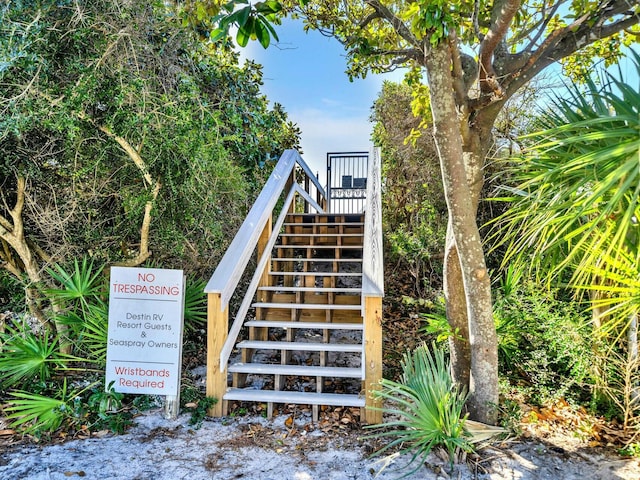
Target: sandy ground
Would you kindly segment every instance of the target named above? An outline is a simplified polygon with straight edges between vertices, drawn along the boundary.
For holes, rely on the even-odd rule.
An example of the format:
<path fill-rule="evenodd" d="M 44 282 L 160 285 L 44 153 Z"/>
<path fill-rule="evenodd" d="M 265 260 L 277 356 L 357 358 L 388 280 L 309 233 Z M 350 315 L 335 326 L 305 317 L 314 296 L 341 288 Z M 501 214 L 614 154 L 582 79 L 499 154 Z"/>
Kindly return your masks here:
<path fill-rule="evenodd" d="M 137 418 L 135 426 L 124 435 L 108 435 L 68 441 L 61 444 L 0 446 L 0 480 L 24 479 L 51 480 L 80 478 L 95 479 L 158 480 L 199 479 L 296 480 L 396 479 L 406 472 L 397 468 L 409 459 L 402 456 L 391 460 L 386 468 L 370 456 L 373 441 L 360 438 L 367 433 L 349 426 L 343 431 L 338 428 L 323 429 L 303 413 L 297 418 L 281 416 L 271 420 L 254 417 L 207 419 L 198 431 L 188 425 L 189 416 L 184 415 L 172 421 L 163 418 L 160 411 L 151 411 Z M 430 455 L 427 462 L 407 478 L 416 479 L 481 479 L 504 480 L 563 479 L 640 480 L 640 462 L 636 459 L 623 459 L 586 449 L 558 447 L 551 442 L 532 441 L 504 443 L 484 448 L 477 456 L 470 456 L 449 475 L 445 470 L 447 464 L 435 454 Z"/>

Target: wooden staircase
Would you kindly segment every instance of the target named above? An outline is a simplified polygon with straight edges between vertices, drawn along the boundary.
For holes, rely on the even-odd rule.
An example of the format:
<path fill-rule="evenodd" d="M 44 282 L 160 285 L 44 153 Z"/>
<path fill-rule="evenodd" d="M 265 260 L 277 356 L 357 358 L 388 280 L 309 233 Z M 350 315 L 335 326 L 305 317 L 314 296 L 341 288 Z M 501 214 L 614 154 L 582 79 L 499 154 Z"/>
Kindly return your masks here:
<path fill-rule="evenodd" d="M 371 187 L 379 184 L 379 160 L 374 161 L 373 181 L 369 180 L 367 213 L 328 213 L 324 192 L 297 153 L 288 150 L 282 157 L 205 289 L 208 295 L 207 374 L 207 395 L 220 401 L 208 412 L 215 416 L 226 415 L 229 401 L 259 402 L 267 405 L 267 413 L 271 417 L 277 404 L 311 405 L 314 419 L 318 418 L 320 405 L 361 407 L 361 420 L 366 423 L 380 423 L 381 417 L 379 400 L 372 395 L 382 375 L 382 335 L 381 331 L 382 303 L 381 234 L 379 196 Z M 229 302 L 249 261 L 252 251 L 256 252 L 257 264 L 253 278 L 229 329 Z M 274 221 L 273 211 L 278 203 L 282 205 L 278 220 Z M 278 202 L 281 192 L 288 193 L 285 201 Z M 300 181 L 300 166 L 306 178 Z M 304 213 L 294 211 L 302 204 Z M 246 314 L 255 311 L 253 318 Z"/>
<path fill-rule="evenodd" d="M 232 387 L 223 395 L 225 400 L 258 401 L 267 402 L 268 416 L 272 416 L 274 403 L 313 404 L 313 415 L 317 419 L 319 405 L 365 406 L 365 398 L 361 394 L 364 377 L 363 362 L 363 323 L 361 299 L 362 287 L 362 258 L 364 227 L 364 215 L 289 214 L 284 224 L 284 229 L 272 251 L 271 259 L 263 285 L 259 286 L 254 304 L 256 319 L 245 322 L 249 329 L 249 339 L 238 343 L 237 347 L 241 352 L 241 361 L 229 364 L 228 370 L 233 376 Z M 248 375 L 265 377 L 258 382 L 268 384 L 273 389 L 258 391 L 246 382 Z M 345 385 L 337 379 L 352 379 L 350 393 L 332 391 L 335 385 Z"/>

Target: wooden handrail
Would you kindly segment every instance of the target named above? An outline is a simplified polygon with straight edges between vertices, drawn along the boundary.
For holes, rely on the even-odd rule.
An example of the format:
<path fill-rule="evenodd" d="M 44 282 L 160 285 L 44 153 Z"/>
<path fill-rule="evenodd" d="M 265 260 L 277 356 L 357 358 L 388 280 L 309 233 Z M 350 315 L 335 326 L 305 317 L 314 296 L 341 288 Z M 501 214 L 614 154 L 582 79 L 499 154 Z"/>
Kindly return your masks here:
<path fill-rule="evenodd" d="M 278 219 L 274 225 L 271 235 L 259 261 L 250 284 L 246 292 L 242 303 L 237 312 L 234 320 L 220 354 L 220 363 L 222 371 L 226 370 L 227 363 L 232 350 L 243 325 L 248 310 L 251 305 L 261 277 L 262 273 L 271 257 L 271 252 L 276 242 L 281 228 L 284 223 L 289 207 L 293 202 L 296 194 L 297 193 L 304 197 L 311 205 L 319 211 L 323 211 L 320 207 L 298 184 L 294 184 L 291 188 L 285 201 Z"/>
<path fill-rule="evenodd" d="M 363 297 L 384 297 L 384 289 L 383 249 L 382 230 L 381 187 L 381 163 L 379 149 L 374 149 L 372 157 L 369 161 L 365 213 L 365 230 L 363 250 L 363 274 L 362 293 Z"/>
<path fill-rule="evenodd" d="M 219 293 L 221 297 L 221 308 L 225 310 L 230 299 L 233 294 L 257 244 L 258 239 L 286 185 L 288 180 L 296 165 L 300 166 L 309 177 L 320 193 L 324 196 L 324 190 L 298 152 L 294 150 L 286 150 L 280 158 L 273 171 L 219 264 L 206 286 L 204 292 L 209 293 Z"/>

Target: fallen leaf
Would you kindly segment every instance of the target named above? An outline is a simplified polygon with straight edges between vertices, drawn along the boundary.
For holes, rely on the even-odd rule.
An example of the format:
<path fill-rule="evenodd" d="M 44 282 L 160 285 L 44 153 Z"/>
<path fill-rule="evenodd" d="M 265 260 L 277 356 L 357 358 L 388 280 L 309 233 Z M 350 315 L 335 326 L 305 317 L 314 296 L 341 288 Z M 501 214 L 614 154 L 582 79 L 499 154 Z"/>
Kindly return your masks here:
<path fill-rule="evenodd" d="M 288 428 L 292 428 L 294 425 L 294 420 L 293 416 L 289 416 L 284 422 L 286 427 Z"/>

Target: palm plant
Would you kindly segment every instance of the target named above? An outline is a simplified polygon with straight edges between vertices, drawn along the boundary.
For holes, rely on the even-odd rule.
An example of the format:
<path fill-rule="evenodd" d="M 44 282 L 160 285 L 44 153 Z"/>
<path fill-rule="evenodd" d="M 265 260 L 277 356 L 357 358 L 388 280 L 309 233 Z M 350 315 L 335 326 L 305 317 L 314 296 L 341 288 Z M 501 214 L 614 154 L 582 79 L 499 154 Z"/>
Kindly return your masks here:
<path fill-rule="evenodd" d="M 185 290 L 184 311 L 185 330 L 192 331 L 205 325 L 207 318 L 207 299 L 204 290 L 206 282 L 200 279 L 187 278 Z"/>
<path fill-rule="evenodd" d="M 71 400 L 67 392 L 66 380 L 61 389 L 58 390 L 54 398 L 23 391 L 17 391 L 9 393 L 12 398 L 9 406 L 3 409 L 10 414 L 6 417 L 12 420 L 11 426 L 15 428 L 20 427 L 24 433 L 31 433 L 38 434 L 44 431 L 53 431 L 57 429 L 66 418 L 70 416 L 72 410 L 70 407 Z"/>
<path fill-rule="evenodd" d="M 0 333 L 0 371 L 2 379 L 0 385 L 5 388 L 37 379 L 43 381 L 48 380 L 52 375 L 54 368 L 63 368 L 71 357 L 58 352 L 57 339 L 53 339 L 46 335 L 40 336 L 31 331 L 28 325 L 24 324 L 13 327 L 7 326 L 6 331 Z"/>
<path fill-rule="evenodd" d="M 45 292 L 62 308 L 67 308 L 84 313 L 86 312 L 93 299 L 102 297 L 105 292 L 105 283 L 102 274 L 102 268 L 94 266 L 93 261 L 89 261 L 87 257 L 83 257 L 82 262 L 74 259 L 73 269 L 68 270 L 57 264 L 47 270 L 50 276 L 60 285 L 60 289 L 49 289 Z"/>
<path fill-rule="evenodd" d="M 73 340 L 77 339 L 85 326 L 85 319 L 89 317 L 92 306 L 100 302 L 105 293 L 105 282 L 102 272 L 103 268 L 94 266 L 93 261 L 88 261 L 87 257 L 83 257 L 82 262 L 74 261 L 72 269 L 68 270 L 57 264 L 47 270 L 50 276 L 59 284 L 60 288 L 54 289 L 47 289 L 45 293 L 51 300 L 55 311 L 54 322 L 61 341 L 61 351 L 65 353 L 71 353 Z"/>
<path fill-rule="evenodd" d="M 549 280 L 560 278 L 561 273 L 570 271 L 570 284 L 581 292 L 601 283 L 612 272 L 622 255 L 633 252 L 637 264 L 640 253 L 638 248 L 640 208 L 640 89 L 631 87 L 622 78 L 621 71 L 617 77 L 605 71 L 599 83 L 587 78 L 584 92 L 579 84 L 568 87 L 569 98 L 556 98 L 547 112 L 540 119 L 543 130 L 527 136 L 534 144 L 528 151 L 523 162 L 511 162 L 507 173 L 517 186 L 504 188 L 512 194 L 506 199 L 512 202 L 510 209 L 496 220 L 490 239 L 494 248 L 506 246 L 503 264 L 516 263 Z M 640 76 L 640 55 L 632 52 L 634 64 Z"/>
<path fill-rule="evenodd" d="M 451 378 L 449 362 L 445 358 L 444 350 L 433 346 L 433 355 L 425 343 L 412 352 L 405 354 L 402 361 L 403 374 L 400 382 L 382 379 L 380 390 L 374 393 L 392 405 L 381 410 L 395 419 L 370 428 L 381 430 L 370 436 L 376 438 L 392 438 L 391 442 L 376 453 L 380 454 L 399 445 L 401 453 L 412 453 L 412 458 L 405 468 L 420 460 L 415 468 L 405 475 L 411 475 L 420 467 L 434 447 L 441 446 L 446 450 L 452 467 L 456 452 L 472 450 L 465 425 L 466 419 L 463 410 L 467 395 L 456 386 Z"/>

